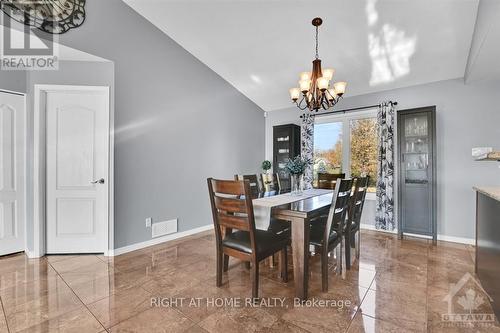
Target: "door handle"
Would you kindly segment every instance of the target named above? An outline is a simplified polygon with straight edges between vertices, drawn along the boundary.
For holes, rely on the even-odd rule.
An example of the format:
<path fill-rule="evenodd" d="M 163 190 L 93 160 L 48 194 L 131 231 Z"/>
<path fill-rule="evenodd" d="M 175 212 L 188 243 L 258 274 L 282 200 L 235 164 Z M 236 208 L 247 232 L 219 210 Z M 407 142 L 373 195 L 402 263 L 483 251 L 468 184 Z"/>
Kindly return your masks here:
<path fill-rule="evenodd" d="M 101 179 L 93 181 L 90 182 L 93 184 L 104 184 L 105 182 L 104 178 L 101 178 Z"/>

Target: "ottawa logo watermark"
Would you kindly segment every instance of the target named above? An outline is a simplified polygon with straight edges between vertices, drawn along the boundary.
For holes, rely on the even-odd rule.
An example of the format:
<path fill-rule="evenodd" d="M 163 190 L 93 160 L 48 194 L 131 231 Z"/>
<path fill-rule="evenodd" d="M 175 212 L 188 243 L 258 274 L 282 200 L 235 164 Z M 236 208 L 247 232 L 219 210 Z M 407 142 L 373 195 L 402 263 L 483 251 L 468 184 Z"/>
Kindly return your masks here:
<path fill-rule="evenodd" d="M 14 17 L 13 9 L 8 6 L 4 5 L 2 0 L 1 6 L 0 19 L 0 34 L 1 38 L 0 49 L 0 70 L 58 70 L 58 66 L 59 44 L 57 43 L 58 35 L 43 33 L 35 27 L 18 23 L 11 17 Z M 34 12 L 24 14 L 27 15 L 38 15 Z"/>
<path fill-rule="evenodd" d="M 468 272 L 455 284 L 450 285 L 450 292 L 443 298 L 443 302 L 448 302 L 448 312 L 442 315 L 442 325 L 445 327 L 460 327 L 469 328 L 492 327 L 495 323 L 495 316 L 490 306 L 491 298 L 482 287 L 480 283 Z"/>

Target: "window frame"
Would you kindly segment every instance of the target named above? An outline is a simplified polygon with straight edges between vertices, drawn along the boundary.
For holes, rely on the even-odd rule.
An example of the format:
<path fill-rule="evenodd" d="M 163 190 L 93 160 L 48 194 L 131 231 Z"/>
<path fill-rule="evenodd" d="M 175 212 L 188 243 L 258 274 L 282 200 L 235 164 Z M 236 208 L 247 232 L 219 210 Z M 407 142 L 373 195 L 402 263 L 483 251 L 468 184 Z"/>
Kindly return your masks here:
<path fill-rule="evenodd" d="M 325 116 L 317 117 L 315 119 L 314 125 L 318 124 L 331 123 L 335 122 L 342 123 L 342 172 L 345 173 L 346 177 L 349 178 L 351 177 L 351 135 L 350 124 L 351 120 L 356 120 L 370 118 L 375 118 L 376 120 L 378 110 L 377 108 L 373 108 L 365 111 L 359 111 L 351 113 L 334 114 Z M 366 200 L 375 200 L 376 196 L 376 193 L 366 193 Z"/>

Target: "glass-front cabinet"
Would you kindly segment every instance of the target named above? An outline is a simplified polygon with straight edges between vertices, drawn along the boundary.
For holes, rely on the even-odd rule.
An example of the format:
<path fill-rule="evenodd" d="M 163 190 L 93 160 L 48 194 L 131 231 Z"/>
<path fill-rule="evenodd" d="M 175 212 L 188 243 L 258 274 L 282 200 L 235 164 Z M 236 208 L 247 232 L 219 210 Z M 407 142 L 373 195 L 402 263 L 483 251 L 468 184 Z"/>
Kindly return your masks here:
<path fill-rule="evenodd" d="M 291 187 L 290 177 L 285 167 L 288 159 L 292 159 L 296 156 L 300 155 L 300 126 L 293 124 L 286 124 L 286 125 L 273 126 L 273 167 L 274 173 L 278 174 L 280 181 L 281 190 L 288 191 Z"/>
<path fill-rule="evenodd" d="M 436 182 L 435 175 L 435 106 L 416 109 L 406 110 L 398 112 L 398 141 L 399 163 L 398 201 L 399 205 L 399 225 L 398 229 L 401 237 L 404 233 L 419 234 L 431 236 L 436 240 L 436 201 L 435 186 Z"/>

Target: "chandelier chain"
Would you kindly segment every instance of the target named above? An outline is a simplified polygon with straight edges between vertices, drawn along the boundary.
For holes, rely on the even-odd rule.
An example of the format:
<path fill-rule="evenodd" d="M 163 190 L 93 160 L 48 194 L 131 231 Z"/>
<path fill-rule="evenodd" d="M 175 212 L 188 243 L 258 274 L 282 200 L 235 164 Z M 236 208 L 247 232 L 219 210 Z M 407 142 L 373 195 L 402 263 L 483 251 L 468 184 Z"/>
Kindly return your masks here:
<path fill-rule="evenodd" d="M 318 26 L 316 26 L 316 53 L 315 58 L 318 59 L 319 59 L 318 43 Z"/>

